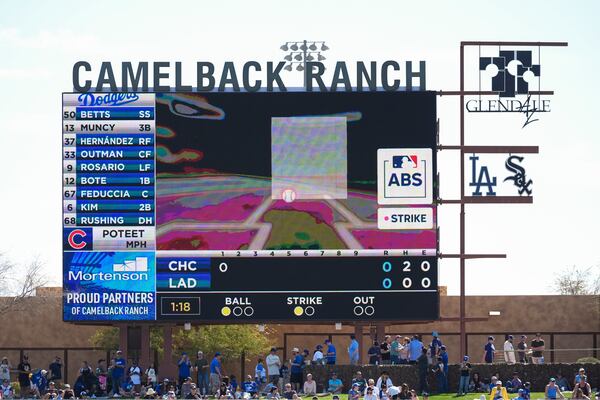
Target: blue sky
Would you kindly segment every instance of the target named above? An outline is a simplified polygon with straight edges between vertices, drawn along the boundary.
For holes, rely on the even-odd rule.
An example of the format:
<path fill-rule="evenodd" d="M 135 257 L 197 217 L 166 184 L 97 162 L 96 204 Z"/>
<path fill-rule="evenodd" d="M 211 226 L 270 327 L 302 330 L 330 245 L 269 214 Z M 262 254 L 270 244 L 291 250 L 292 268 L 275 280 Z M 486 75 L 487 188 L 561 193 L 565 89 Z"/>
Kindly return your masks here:
<path fill-rule="evenodd" d="M 262 61 L 282 59 L 281 44 L 288 40 L 326 40 L 330 48 L 327 59 L 354 62 L 360 60 L 427 60 L 427 89 L 458 90 L 459 41 L 465 40 L 569 41 L 569 47 L 542 52 L 542 74 L 545 88 L 555 90 L 551 112 L 522 131 L 518 118 L 475 117 L 467 124 L 469 144 L 523 144 L 540 146 L 541 154 L 534 157 L 529 173 L 534 182 L 535 205 L 486 207 L 470 206 L 467 212 L 467 251 L 508 253 L 509 259 L 468 262 L 467 292 L 471 294 L 547 294 L 554 275 L 569 266 L 598 266 L 598 210 L 600 158 L 596 156 L 600 143 L 595 117 L 598 109 L 595 93 L 599 88 L 598 73 L 592 68 L 600 64 L 595 40 L 600 36 L 598 2 L 518 1 L 488 2 L 408 1 L 240 1 L 218 2 L 178 1 L 107 1 L 97 2 L 63 1 L 59 2 L 25 1 L 0 3 L 0 83 L 4 90 L 0 98 L 0 222 L 0 251 L 22 263 L 37 256 L 45 262 L 47 273 L 54 283 L 60 283 L 61 271 L 61 106 L 60 93 L 71 90 L 71 69 L 75 61 L 86 60 L 97 64 L 101 61 L 182 61 L 191 65 L 196 61 Z M 458 101 L 450 98 L 438 99 L 442 144 L 458 143 Z M 443 253 L 458 251 L 458 207 L 446 205 L 439 210 Z M 458 160 L 452 154 L 440 154 L 441 197 L 457 196 Z M 450 295 L 458 293 L 458 262 L 442 260 L 441 284 L 448 286 Z M 302 75 L 295 73 L 286 79 L 287 86 L 300 85 Z"/>

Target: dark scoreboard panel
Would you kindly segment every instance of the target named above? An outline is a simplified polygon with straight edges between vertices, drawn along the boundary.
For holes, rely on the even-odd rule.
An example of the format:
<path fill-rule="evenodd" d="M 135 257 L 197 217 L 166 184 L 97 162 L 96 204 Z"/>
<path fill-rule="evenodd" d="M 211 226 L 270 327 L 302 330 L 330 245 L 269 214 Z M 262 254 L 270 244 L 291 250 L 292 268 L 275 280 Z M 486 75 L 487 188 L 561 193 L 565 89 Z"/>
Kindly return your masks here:
<path fill-rule="evenodd" d="M 207 94 L 63 93 L 62 128 L 63 150 L 63 320 L 75 322 L 158 321 L 249 323 L 276 321 L 406 321 L 433 320 L 439 317 L 438 273 L 435 193 L 435 95 L 431 93 L 214 93 Z"/>

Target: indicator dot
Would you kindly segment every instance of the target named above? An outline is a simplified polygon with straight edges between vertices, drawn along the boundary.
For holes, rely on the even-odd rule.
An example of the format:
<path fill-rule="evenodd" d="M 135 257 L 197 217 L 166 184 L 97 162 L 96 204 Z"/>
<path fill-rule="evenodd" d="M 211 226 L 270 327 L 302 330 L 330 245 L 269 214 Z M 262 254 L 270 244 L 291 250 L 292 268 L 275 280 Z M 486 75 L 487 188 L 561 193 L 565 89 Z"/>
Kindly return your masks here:
<path fill-rule="evenodd" d="M 231 310 L 230 307 L 224 306 L 223 308 L 222 306 L 221 312 L 223 316 L 229 316 L 231 314 Z"/>
<path fill-rule="evenodd" d="M 300 316 L 302 315 L 304 310 L 303 309 L 302 307 L 298 306 L 296 306 L 293 311 L 296 316 Z"/>
<path fill-rule="evenodd" d="M 387 217 L 386 215 L 384 218 L 385 221 L 388 221 L 389 219 L 388 215 Z"/>

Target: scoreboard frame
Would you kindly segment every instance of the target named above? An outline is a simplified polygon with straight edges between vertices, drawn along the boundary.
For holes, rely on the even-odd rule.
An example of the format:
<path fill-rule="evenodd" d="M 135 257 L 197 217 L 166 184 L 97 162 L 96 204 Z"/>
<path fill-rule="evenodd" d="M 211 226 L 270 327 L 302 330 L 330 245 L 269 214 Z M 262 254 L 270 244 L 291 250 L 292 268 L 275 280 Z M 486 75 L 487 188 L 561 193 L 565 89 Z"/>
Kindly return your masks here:
<path fill-rule="evenodd" d="M 159 270 L 158 265 L 164 251 L 154 250 L 154 272 L 156 276 L 154 283 L 154 319 L 122 319 L 104 318 L 88 320 L 76 320 L 66 317 L 66 313 L 63 309 L 63 321 L 86 324 L 103 323 L 122 323 L 126 322 L 145 323 L 153 323 L 168 322 L 175 323 L 195 321 L 214 324 L 249 323 L 260 323 L 268 320 L 280 323 L 297 323 L 326 324 L 332 321 L 337 322 L 361 321 L 365 322 L 410 321 L 431 321 L 439 318 L 439 300 L 438 281 L 439 277 L 438 260 L 439 239 L 436 232 L 436 248 L 434 254 L 421 253 L 414 251 L 410 254 L 402 250 L 362 250 L 358 249 L 336 250 L 258 250 L 215 251 L 203 255 L 217 260 L 262 258 L 263 257 L 312 259 L 312 263 L 318 262 L 315 258 L 325 259 L 329 261 L 355 258 L 360 259 L 378 259 L 384 256 L 397 260 L 404 256 L 408 256 L 411 260 L 428 259 L 434 265 L 435 277 L 435 290 L 427 290 L 427 292 L 435 292 L 433 303 L 429 305 L 428 317 L 422 318 L 412 315 L 408 317 L 400 315 L 396 316 L 389 315 L 384 318 L 377 317 L 375 311 L 368 310 L 371 315 L 366 314 L 366 307 L 373 307 L 367 304 L 360 315 L 349 316 L 327 317 L 316 317 L 314 305 L 306 304 L 302 309 L 302 316 L 295 311 L 301 305 L 294 303 L 293 314 L 279 318 L 275 316 L 257 316 L 254 311 L 246 311 L 252 306 L 246 305 L 229 304 L 233 307 L 224 306 L 220 308 L 221 315 L 210 317 L 201 316 L 201 312 L 204 308 L 199 293 L 203 294 L 204 298 L 214 290 L 194 293 L 159 291 Z M 152 129 L 154 134 L 153 147 L 153 181 L 154 186 L 152 212 L 155 224 L 157 213 L 156 187 L 157 181 L 157 139 L 156 135 L 157 123 L 156 104 L 154 108 Z M 310 290 L 300 291 L 281 290 L 280 293 L 305 294 L 300 296 L 316 298 L 327 292 L 339 292 L 339 290 L 319 291 Z M 246 295 L 252 291 L 238 290 L 229 290 L 234 303 L 244 303 Z M 81 228 L 84 238 L 91 230 L 92 234 L 103 228 L 96 226 L 92 227 L 76 225 L 76 228 Z M 63 203 L 65 200 L 65 179 L 71 177 L 65 175 L 65 149 L 63 148 L 63 178 L 62 185 Z M 80 249 L 69 249 L 65 247 L 65 228 L 70 228 L 63 225 L 63 252 L 73 252 Z M 130 249 L 104 249 L 107 254 L 115 252 L 136 252 Z M 186 252 L 168 251 L 174 258 L 181 255 L 190 256 Z M 259 293 L 272 296 L 277 295 L 277 291 L 263 290 Z M 163 312 L 163 306 L 165 302 L 173 308 L 170 312 Z M 356 299 L 363 297 L 371 297 L 367 293 L 361 294 L 354 290 L 357 294 Z M 391 263 L 383 260 L 382 269 L 386 273 L 386 265 Z M 435 141 L 432 150 L 435 164 L 436 152 Z M 62 125 L 63 131 L 63 146 L 65 145 L 64 136 L 65 123 L 63 119 Z M 421 299 L 415 298 L 408 302 L 413 305 Z M 184 303 L 177 303 L 178 299 L 186 299 Z M 242 310 L 240 315 L 236 315 L 238 308 Z M 435 100 L 435 92 L 429 93 Z M 226 318 L 231 315 L 242 318 Z M 436 208 L 435 200 L 431 207 Z M 368 292 L 378 293 L 376 289 Z M 67 207 L 63 204 L 63 213 Z M 64 214 L 62 223 L 66 222 Z M 435 110 L 433 119 L 435 126 Z M 63 298 L 68 295 L 66 290 Z M 304 300 L 309 302 L 318 300 Z M 86 251 L 85 246 L 81 251 Z M 80 233 L 79 239 L 83 238 Z M 63 274 L 67 276 L 64 269 Z M 196 256 L 201 254 L 196 252 Z"/>

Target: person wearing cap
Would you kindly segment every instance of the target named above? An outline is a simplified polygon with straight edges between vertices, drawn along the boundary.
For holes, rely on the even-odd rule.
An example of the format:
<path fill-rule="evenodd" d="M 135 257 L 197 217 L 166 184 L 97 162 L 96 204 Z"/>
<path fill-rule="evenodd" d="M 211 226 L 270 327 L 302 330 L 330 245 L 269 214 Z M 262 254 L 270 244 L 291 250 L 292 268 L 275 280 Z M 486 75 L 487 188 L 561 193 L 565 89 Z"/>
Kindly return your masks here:
<path fill-rule="evenodd" d="M 375 392 L 377 389 L 375 387 L 371 386 L 367 386 L 367 389 L 366 387 L 365 392 L 363 400 L 378 400 L 378 396 Z"/>
<path fill-rule="evenodd" d="M 508 393 L 517 393 L 519 389 L 523 388 L 522 387 L 522 382 L 519 377 L 519 372 L 515 371 L 514 370 L 512 379 L 509 382 L 508 380 L 506 385 Z"/>
<path fill-rule="evenodd" d="M 443 367 L 444 369 L 444 373 L 447 380 L 449 368 L 449 359 L 447 351 L 447 347 L 445 345 L 441 345 L 440 348 L 439 356 L 442 360 Z"/>
<path fill-rule="evenodd" d="M 267 399 L 272 400 L 278 400 L 282 397 L 279 394 L 277 385 L 276 387 L 274 384 L 269 390 L 269 392 L 266 397 Z"/>
<path fill-rule="evenodd" d="M 313 378 L 312 374 L 308 373 L 306 378 L 308 379 L 304 382 L 303 388 L 303 392 L 305 396 L 310 395 L 316 395 L 317 388 L 316 383 L 316 382 Z"/>
<path fill-rule="evenodd" d="M 541 337 L 541 333 L 536 333 L 535 338 L 531 341 L 532 357 L 532 364 L 544 364 L 544 359 L 543 352 L 545 349 L 545 342 Z"/>
<path fill-rule="evenodd" d="M 290 361 L 291 365 L 290 376 L 290 382 L 294 389 L 297 393 L 299 391 L 303 382 L 303 375 L 302 371 L 304 358 L 300 352 L 298 348 L 294 347 L 292 350 L 292 358 Z"/>
<path fill-rule="evenodd" d="M 312 363 L 315 364 L 322 364 L 324 361 L 324 355 L 322 351 L 323 347 L 321 344 L 317 345 L 313 354 Z"/>
<path fill-rule="evenodd" d="M 526 364 L 527 360 L 526 356 L 527 350 L 528 347 L 526 342 L 527 336 L 525 335 L 521 335 L 519 343 L 517 345 L 518 353 L 519 363 L 524 364 Z"/>
<path fill-rule="evenodd" d="M 581 379 L 581 377 L 585 375 L 585 370 L 584 368 L 580 368 L 578 371 L 578 374 L 576 374 L 574 379 L 573 386 L 575 386 Z"/>
<path fill-rule="evenodd" d="M 349 360 L 351 365 L 355 365 L 358 364 L 359 358 L 359 344 L 354 334 L 350 334 L 350 344 L 348 348 Z"/>
<path fill-rule="evenodd" d="M 367 386 L 367 382 L 363 376 L 361 371 L 357 371 L 354 378 L 352 380 L 352 385 L 357 384 L 359 392 L 363 393 L 366 386 Z"/>
<path fill-rule="evenodd" d="M 493 363 L 495 355 L 494 338 L 493 336 L 489 336 L 486 345 L 484 346 L 483 361 L 485 363 L 489 363 L 489 364 Z"/>
<path fill-rule="evenodd" d="M 336 349 L 331 340 L 330 339 L 326 339 L 324 343 L 327 347 L 326 352 L 326 363 L 329 365 L 335 365 L 336 361 Z"/>
<path fill-rule="evenodd" d="M 508 364 L 515 364 L 516 362 L 516 357 L 513 344 L 513 337 L 512 335 L 508 335 L 505 342 L 503 346 L 505 362 Z"/>
<path fill-rule="evenodd" d="M 203 351 L 199 350 L 197 352 L 197 357 L 194 365 L 194 369 L 196 373 L 197 377 L 197 385 L 198 393 L 201 395 L 207 394 L 209 391 L 209 380 L 210 374 L 209 365 L 208 361 L 204 355 Z"/>
<path fill-rule="evenodd" d="M 545 399 L 551 399 L 553 400 L 559 398 L 563 399 L 565 398 L 560 389 L 556 384 L 556 382 L 555 378 L 550 378 L 550 382 L 546 385 L 545 390 Z M 576 388 L 573 389 L 576 390 Z"/>
<path fill-rule="evenodd" d="M 182 352 L 181 357 L 178 362 L 178 384 L 180 388 L 185 381 L 186 383 L 187 378 L 191 376 L 191 369 L 192 365 L 189 357 L 186 352 Z"/>
<path fill-rule="evenodd" d="M 508 400 L 508 395 L 505 387 L 502 386 L 502 381 L 498 379 L 495 383 L 495 387 L 491 390 L 490 397 L 491 400 Z"/>
<path fill-rule="evenodd" d="M 191 377 L 187 377 L 184 381 L 181 386 L 180 392 L 181 396 L 185 398 L 189 394 L 192 392 L 192 383 L 193 385 L 192 379 Z"/>
<path fill-rule="evenodd" d="M 123 358 L 123 354 L 121 350 L 117 350 L 114 358 L 112 361 L 111 370 L 112 386 L 112 390 L 113 394 L 120 395 L 120 389 L 124 381 L 125 372 L 127 361 Z"/>
<path fill-rule="evenodd" d="M 525 397 L 525 392 L 523 388 L 520 389 L 518 389 L 518 397 L 514 399 L 517 400 L 527 400 L 527 397 Z"/>
<path fill-rule="evenodd" d="M 361 392 L 357 383 L 353 383 L 351 389 L 348 394 L 348 400 L 359 400 L 361 396 Z"/>
<path fill-rule="evenodd" d="M 468 393 L 470 378 L 471 365 L 469 362 L 469 356 L 465 355 L 460 365 L 460 377 L 457 396 L 465 395 Z"/>
<path fill-rule="evenodd" d="M 328 381 L 328 386 L 327 391 L 330 393 L 334 394 L 338 394 L 342 392 L 343 386 L 343 382 L 337 376 L 336 372 L 333 372 L 330 379 Z"/>
<path fill-rule="evenodd" d="M 280 377 L 281 360 L 277 354 L 277 349 L 273 347 L 270 349 L 270 353 L 265 357 L 269 381 L 269 382 L 278 387 L 278 384 Z"/>
<path fill-rule="evenodd" d="M 221 379 L 222 375 L 221 354 L 218 352 L 216 352 L 214 357 L 210 364 L 209 369 L 210 374 L 209 381 L 209 395 L 215 395 L 220 389 Z"/>
<path fill-rule="evenodd" d="M 437 331 L 433 331 L 432 334 L 432 340 L 430 345 L 432 350 L 431 355 L 434 360 L 439 354 L 441 347 L 443 344 L 441 340 L 439 339 L 439 335 Z"/>
<path fill-rule="evenodd" d="M 143 398 L 146 399 L 155 399 L 156 395 L 156 393 L 155 391 L 152 387 L 147 389 L 145 394 Z"/>
<path fill-rule="evenodd" d="M 444 366 L 442 361 L 442 357 L 438 356 L 433 366 L 432 371 L 434 372 L 436 379 L 436 384 L 437 394 L 442 394 L 447 392 L 447 378 L 444 372 Z"/>

